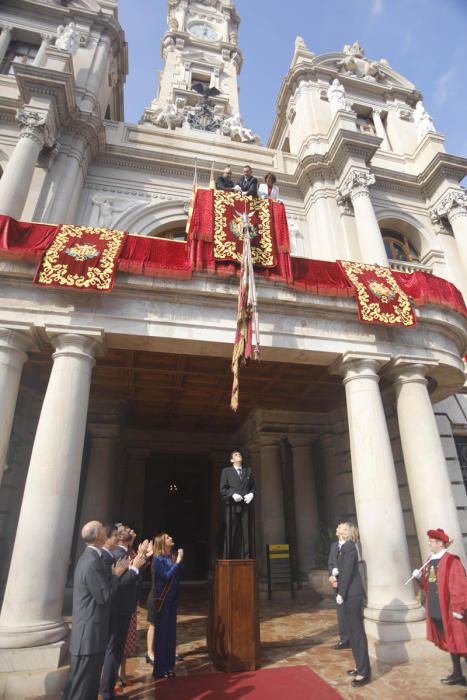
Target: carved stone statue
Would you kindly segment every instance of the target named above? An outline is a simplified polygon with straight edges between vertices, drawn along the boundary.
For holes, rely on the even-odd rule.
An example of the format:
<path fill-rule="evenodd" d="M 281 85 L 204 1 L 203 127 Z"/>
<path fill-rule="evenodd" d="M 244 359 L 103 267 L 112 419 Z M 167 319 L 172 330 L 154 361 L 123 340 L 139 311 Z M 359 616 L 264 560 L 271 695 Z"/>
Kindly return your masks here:
<path fill-rule="evenodd" d="M 422 140 L 427 133 L 431 132 L 436 133 L 432 118 L 426 110 L 424 106 L 422 101 L 418 101 L 414 110 L 413 115 L 416 128 L 417 140 L 418 144 Z"/>
<path fill-rule="evenodd" d="M 243 126 L 241 115 L 238 113 L 222 120 L 221 129 L 223 135 L 230 136 L 232 140 L 237 141 L 254 143 L 259 141 L 259 137 L 252 132 L 252 130 Z"/>
<path fill-rule="evenodd" d="M 335 63 L 341 73 L 364 79 L 370 81 L 376 82 L 385 78 L 384 72 L 380 68 L 380 63 L 377 61 L 371 61 L 365 57 L 363 49 L 358 41 L 351 45 L 345 45 L 342 52 L 346 55 L 344 59 L 339 60 Z"/>
<path fill-rule="evenodd" d="M 66 51 L 72 55 L 75 55 L 78 50 L 80 42 L 80 35 L 76 28 L 75 22 L 69 22 L 66 26 L 60 25 L 57 29 L 57 37 L 55 43 L 56 48 Z"/>
<path fill-rule="evenodd" d="M 151 119 L 152 123 L 157 126 L 173 130 L 177 127 L 182 126 L 184 121 L 184 115 L 177 105 L 172 103 L 170 103 Z"/>
<path fill-rule="evenodd" d="M 346 96 L 346 92 L 344 87 L 337 78 L 332 81 L 332 83 L 327 91 L 327 95 L 333 117 L 338 111 L 350 111 L 350 107 Z"/>

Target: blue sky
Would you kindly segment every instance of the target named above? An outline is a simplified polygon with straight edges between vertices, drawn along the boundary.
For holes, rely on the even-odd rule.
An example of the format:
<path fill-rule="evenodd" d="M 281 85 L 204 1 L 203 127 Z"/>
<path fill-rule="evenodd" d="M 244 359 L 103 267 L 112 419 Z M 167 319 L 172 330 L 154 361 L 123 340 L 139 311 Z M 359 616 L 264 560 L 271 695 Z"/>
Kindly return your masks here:
<path fill-rule="evenodd" d="M 241 110 L 245 125 L 261 136 L 262 142 L 266 143 L 274 118 L 276 97 L 282 80 L 290 66 L 296 36 L 301 35 L 310 49 L 316 54 L 342 50 L 343 45 L 359 39 L 369 59 L 386 58 L 392 67 L 412 81 L 423 94 L 425 106 L 433 118 L 437 130 L 446 135 L 446 148 L 451 153 L 467 156 L 467 80 L 465 68 L 467 61 L 467 0 L 236 0 L 235 5 L 242 20 L 239 35 L 239 44 L 244 56 L 244 64 L 239 78 Z M 119 0 L 119 16 L 129 47 L 129 70 L 125 90 L 125 120 L 136 123 L 156 94 L 157 74 L 162 66 L 160 54 L 160 38 L 166 28 L 167 0 Z"/>

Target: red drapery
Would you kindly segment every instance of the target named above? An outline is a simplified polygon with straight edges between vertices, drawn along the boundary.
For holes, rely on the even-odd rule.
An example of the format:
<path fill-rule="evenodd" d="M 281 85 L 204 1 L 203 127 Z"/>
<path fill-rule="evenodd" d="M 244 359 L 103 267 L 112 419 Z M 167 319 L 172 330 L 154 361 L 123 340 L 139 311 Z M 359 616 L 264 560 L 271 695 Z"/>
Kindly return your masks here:
<path fill-rule="evenodd" d="M 176 278 L 191 277 L 192 270 L 203 271 L 222 276 L 240 274 L 237 264 L 214 261 L 212 257 L 212 244 L 206 243 L 188 246 L 184 243 L 129 234 L 117 262 L 117 269 L 126 272 L 151 276 L 168 276 Z M 356 296 L 354 291 L 336 262 L 292 258 L 286 253 L 278 253 L 278 269 L 255 271 L 258 276 L 289 283 L 296 291 L 324 296 Z M 58 225 L 18 222 L 8 217 L 0 215 L 0 255 L 5 258 L 38 261 L 54 239 Z M 410 297 L 415 306 L 431 304 L 447 307 L 467 316 L 467 311 L 461 292 L 451 283 L 436 276 L 421 272 L 409 273 L 392 272 L 394 277 L 403 291 Z M 281 255 L 285 256 L 281 268 Z"/>

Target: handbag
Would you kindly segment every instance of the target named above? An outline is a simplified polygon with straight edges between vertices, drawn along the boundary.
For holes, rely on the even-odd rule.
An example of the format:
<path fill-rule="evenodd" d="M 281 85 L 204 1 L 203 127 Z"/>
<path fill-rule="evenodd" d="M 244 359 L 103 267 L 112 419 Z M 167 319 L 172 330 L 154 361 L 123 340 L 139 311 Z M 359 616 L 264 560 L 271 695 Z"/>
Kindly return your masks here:
<path fill-rule="evenodd" d="M 163 588 L 159 596 L 155 595 L 154 598 L 154 610 L 157 615 L 160 612 L 162 608 L 169 590 L 172 583 L 172 577 L 166 583 Z"/>

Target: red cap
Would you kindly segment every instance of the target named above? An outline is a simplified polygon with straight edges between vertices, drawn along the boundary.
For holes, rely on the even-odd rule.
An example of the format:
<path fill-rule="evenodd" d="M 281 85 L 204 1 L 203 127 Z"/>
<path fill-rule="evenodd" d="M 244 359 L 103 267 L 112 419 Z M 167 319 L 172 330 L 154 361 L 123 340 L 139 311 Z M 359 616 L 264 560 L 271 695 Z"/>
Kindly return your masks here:
<path fill-rule="evenodd" d="M 445 543 L 449 543 L 450 540 L 448 535 L 447 535 L 443 529 L 439 528 L 435 530 L 428 530 L 427 533 L 428 537 L 431 539 L 439 540 Z"/>

